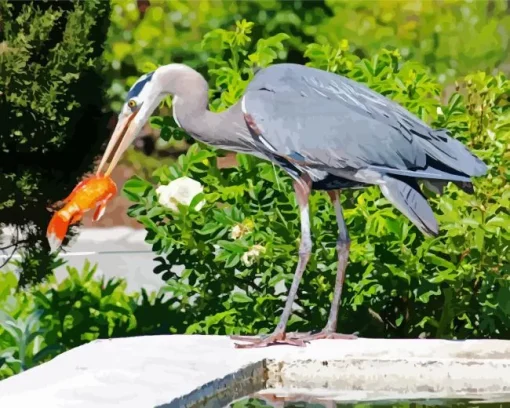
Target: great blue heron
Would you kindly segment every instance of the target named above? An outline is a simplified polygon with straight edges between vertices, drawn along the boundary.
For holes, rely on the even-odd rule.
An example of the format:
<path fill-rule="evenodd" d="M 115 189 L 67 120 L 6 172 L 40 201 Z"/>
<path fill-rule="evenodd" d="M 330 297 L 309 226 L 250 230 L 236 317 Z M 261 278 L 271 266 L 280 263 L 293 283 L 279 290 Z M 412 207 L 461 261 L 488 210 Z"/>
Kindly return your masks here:
<path fill-rule="evenodd" d="M 311 339 L 328 338 L 355 338 L 355 336 L 336 333 L 337 318 L 349 252 L 350 241 L 338 195 L 340 190 L 378 185 L 385 197 L 426 235 L 437 236 L 438 225 L 417 181 L 421 180 L 431 190 L 440 193 L 449 180 L 468 193 L 474 192 L 470 177 L 485 175 L 487 166 L 444 129 L 435 130 L 393 101 L 350 79 L 321 70 L 284 62 L 258 71 L 239 102 L 219 114 L 208 111 L 208 84 L 202 75 L 186 65 L 169 64 L 141 77 L 130 89 L 118 122 L 98 169 L 99 175 L 108 160 L 113 155 L 105 174 L 110 174 L 124 152 L 165 96 L 173 95 L 173 116 L 178 125 L 193 137 L 209 145 L 236 152 L 247 153 L 270 161 L 282 167 L 292 178 L 301 217 L 301 237 L 298 263 L 283 311 L 275 331 L 267 337 L 234 337 L 250 341 L 241 347 L 259 347 L 277 343 L 300 345 Z M 339 227 L 337 246 L 338 266 L 333 298 L 327 324 L 319 334 L 286 334 L 286 327 L 295 297 L 312 248 L 308 199 L 313 189 L 327 191 L 333 202 Z"/>

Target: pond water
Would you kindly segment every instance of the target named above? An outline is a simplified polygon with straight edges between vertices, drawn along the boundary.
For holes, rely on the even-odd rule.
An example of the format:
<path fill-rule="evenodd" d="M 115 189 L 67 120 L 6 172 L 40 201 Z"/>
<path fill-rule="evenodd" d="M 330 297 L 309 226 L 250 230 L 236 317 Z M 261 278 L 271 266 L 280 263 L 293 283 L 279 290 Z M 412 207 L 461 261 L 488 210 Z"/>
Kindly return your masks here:
<path fill-rule="evenodd" d="M 273 394 L 256 395 L 258 394 L 235 401 L 224 408 L 260 408 L 264 407 L 271 408 L 350 408 L 418 408 L 445 407 L 462 408 L 466 407 L 473 408 L 510 408 L 510 400 L 507 402 L 491 402 L 487 399 L 481 400 L 477 400 L 472 398 L 458 399 L 449 398 L 443 399 L 413 399 L 415 400 L 390 399 L 360 402 L 348 401 L 338 401 L 322 399 L 305 396 L 290 396 L 280 397 Z"/>

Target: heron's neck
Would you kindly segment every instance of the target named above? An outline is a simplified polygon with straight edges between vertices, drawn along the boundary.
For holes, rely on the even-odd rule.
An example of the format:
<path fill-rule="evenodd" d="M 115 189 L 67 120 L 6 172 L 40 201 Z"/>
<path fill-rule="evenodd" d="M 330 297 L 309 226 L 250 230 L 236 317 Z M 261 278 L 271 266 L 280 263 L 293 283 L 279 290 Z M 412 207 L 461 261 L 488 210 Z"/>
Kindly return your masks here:
<path fill-rule="evenodd" d="M 160 68 L 164 92 L 173 95 L 173 115 L 178 125 L 193 137 L 207 144 L 235 151 L 246 151 L 247 146 L 253 142 L 245 123 L 239 103 L 229 109 L 220 113 L 214 113 L 208 110 L 208 84 L 201 74 L 186 65 L 178 64 L 170 64 Z"/>
<path fill-rule="evenodd" d="M 219 113 L 214 113 L 207 109 L 207 93 L 200 95 L 191 93 L 185 96 L 174 95 L 173 102 L 173 115 L 178 125 L 194 138 L 209 145 L 234 151 L 245 152 L 248 145 L 252 144 L 253 140 L 246 125 L 239 103 L 226 110 Z M 202 98 L 203 103 L 197 104 L 195 98 Z"/>

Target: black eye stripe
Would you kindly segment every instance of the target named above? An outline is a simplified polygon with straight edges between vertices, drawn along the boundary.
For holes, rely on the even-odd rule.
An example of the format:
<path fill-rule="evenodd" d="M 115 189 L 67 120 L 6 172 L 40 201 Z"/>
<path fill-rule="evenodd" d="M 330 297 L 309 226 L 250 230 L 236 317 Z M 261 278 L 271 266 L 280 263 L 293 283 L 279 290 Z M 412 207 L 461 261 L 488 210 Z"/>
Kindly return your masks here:
<path fill-rule="evenodd" d="M 139 95 L 139 94 L 147 83 L 151 81 L 154 72 L 152 72 L 148 74 L 147 75 L 144 79 L 140 80 L 136 83 L 133 86 L 128 93 L 127 98 L 128 100 Z"/>

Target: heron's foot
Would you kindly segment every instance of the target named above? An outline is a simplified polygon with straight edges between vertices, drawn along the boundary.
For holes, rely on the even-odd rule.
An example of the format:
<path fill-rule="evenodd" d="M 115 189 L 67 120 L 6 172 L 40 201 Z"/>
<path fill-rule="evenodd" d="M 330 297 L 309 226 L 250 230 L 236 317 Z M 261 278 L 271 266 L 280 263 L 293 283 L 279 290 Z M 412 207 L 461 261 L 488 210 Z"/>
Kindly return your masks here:
<path fill-rule="evenodd" d="M 353 340 L 358 339 L 357 333 L 347 334 L 337 333 L 331 330 L 325 329 L 316 334 L 308 333 L 298 334 L 298 338 L 306 342 L 309 342 L 313 340 L 328 339 L 334 339 Z"/>
<path fill-rule="evenodd" d="M 267 336 L 230 336 L 231 340 L 236 340 L 248 343 L 244 344 L 235 343 L 235 348 L 258 348 L 265 347 L 278 344 L 283 345 L 291 345 L 301 347 L 305 347 L 305 341 L 296 336 L 288 334 L 284 332 L 277 332 Z"/>

